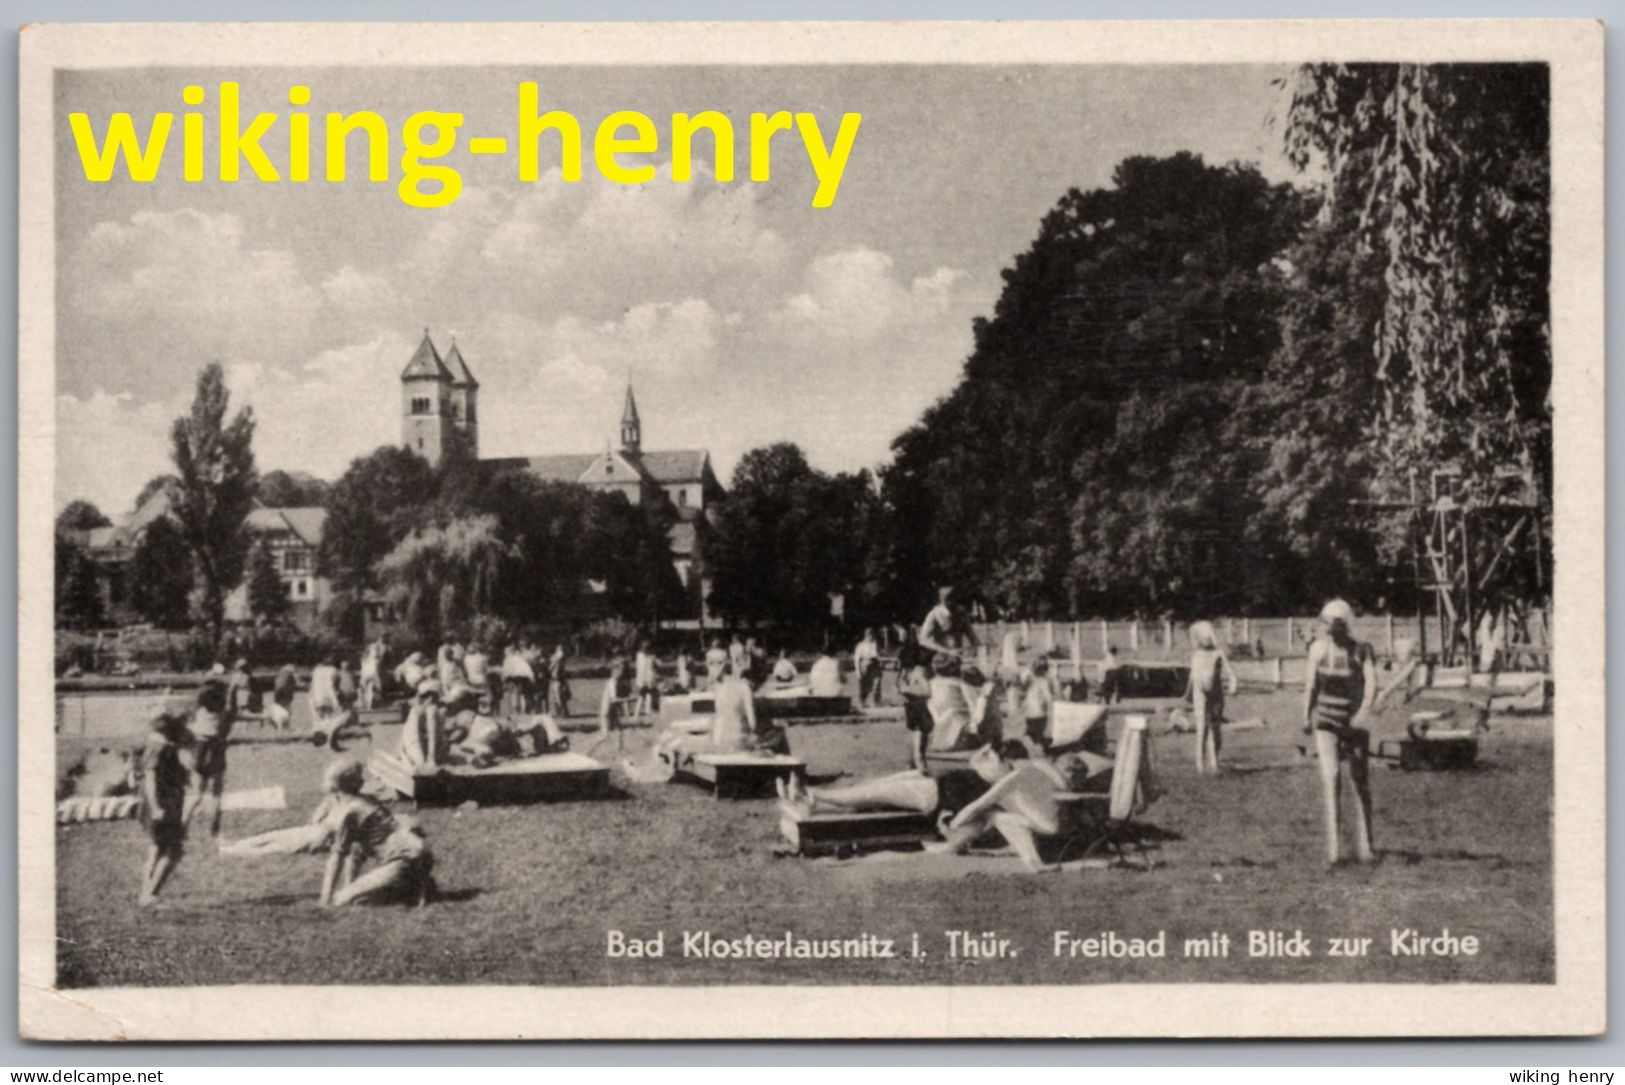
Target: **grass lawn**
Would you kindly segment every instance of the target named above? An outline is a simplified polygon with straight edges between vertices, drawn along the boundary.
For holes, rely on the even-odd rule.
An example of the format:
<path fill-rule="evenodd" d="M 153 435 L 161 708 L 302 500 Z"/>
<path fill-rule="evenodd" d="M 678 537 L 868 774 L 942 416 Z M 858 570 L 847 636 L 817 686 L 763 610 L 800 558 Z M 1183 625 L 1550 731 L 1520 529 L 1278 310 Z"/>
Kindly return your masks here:
<path fill-rule="evenodd" d="M 1166 833 L 1154 870 L 1094 869 L 1039 876 L 1017 873 L 1010 858 L 890 853 L 854 860 L 779 858 L 774 802 L 719 802 L 694 786 L 627 784 L 617 800 L 544 806 L 421 810 L 446 900 L 420 911 L 386 908 L 327 911 L 316 906 L 322 860 L 308 856 L 225 861 L 199 836 L 154 910 L 134 904 L 144 836 L 133 821 L 57 828 L 60 985 L 327 984 L 1083 983 L 1156 981 L 1407 982 L 1552 982 L 1551 718 L 1496 719 L 1474 773 L 1374 772 L 1378 866 L 1327 871 L 1321 861 L 1318 785 L 1312 762 L 1295 763 L 1295 691 L 1233 698 L 1231 718 L 1263 715 L 1272 727 L 1234 735 L 1225 750 L 1229 770 L 1214 779 L 1194 775 L 1189 735 L 1155 737 L 1154 756 L 1165 793 L 1144 819 Z M 228 787 L 287 786 L 290 810 L 228 814 L 230 838 L 303 820 L 315 802 L 323 755 L 306 746 L 238 746 L 231 751 Z M 907 736 L 897 721 L 794 726 L 791 741 L 815 775 L 860 777 L 903 768 Z M 788 930 L 805 938 L 893 938 L 903 955 L 891 960 L 711 959 L 682 955 L 683 931 L 778 937 Z M 1081 939 L 1111 930 L 1128 939 L 1168 932 L 1166 958 L 1073 959 L 1051 952 L 1058 929 Z M 1390 953 L 1390 929 L 1477 936 L 1477 956 L 1405 957 Z M 1247 956 L 1247 931 L 1257 929 L 1309 935 L 1315 955 L 1307 959 Z M 996 960 L 949 956 L 945 931 L 994 932 L 1010 941 L 1016 955 Z M 641 939 L 666 933 L 662 959 L 610 959 L 604 951 L 611 928 Z M 1217 931 L 1232 937 L 1227 961 L 1184 956 L 1183 942 Z M 1328 958 L 1328 938 L 1371 937 L 1368 957 Z M 1402 709 L 1380 721 L 1378 738 L 1403 729 Z M 66 758 L 85 740 L 64 735 L 58 745 Z M 631 732 L 632 747 L 647 746 L 647 732 Z M 916 932 L 923 956 L 907 953 Z M 393 727 L 373 739 L 392 744 Z"/>

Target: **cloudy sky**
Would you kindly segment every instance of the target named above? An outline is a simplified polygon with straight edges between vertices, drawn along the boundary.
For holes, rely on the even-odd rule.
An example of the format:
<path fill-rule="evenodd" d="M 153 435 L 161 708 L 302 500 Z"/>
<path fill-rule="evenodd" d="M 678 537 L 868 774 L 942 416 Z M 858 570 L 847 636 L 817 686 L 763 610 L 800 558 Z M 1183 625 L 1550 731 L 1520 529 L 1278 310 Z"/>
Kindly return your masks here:
<path fill-rule="evenodd" d="M 454 336 L 481 383 L 482 455 L 598 451 L 615 433 L 627 374 L 635 380 L 647 448 L 709 447 L 724 481 L 741 453 L 769 440 L 797 440 L 825 470 L 882 464 L 892 439 L 955 383 L 971 344 L 971 319 L 992 312 L 1003 268 L 1032 241 L 1040 217 L 1068 186 L 1101 187 L 1123 156 L 1191 149 L 1213 161 L 1250 160 L 1279 180 L 1290 176 L 1269 121 L 1278 69 L 1258 67 L 871 67 L 715 68 L 133 70 L 64 74 L 58 85 L 57 505 L 85 496 L 115 517 L 128 509 L 143 481 L 168 469 L 167 425 L 187 405 L 198 368 L 213 360 L 225 366 L 236 400 L 254 405 L 259 465 L 336 477 L 352 458 L 400 437 L 398 375 L 427 326 L 444 352 Z M 68 135 L 67 113 L 130 110 L 142 131 L 153 110 L 180 110 L 183 84 L 205 85 L 210 145 L 216 84 L 229 77 L 243 84 L 244 111 L 283 109 L 288 85 L 310 85 L 316 139 L 322 111 L 374 108 L 393 125 L 417 109 L 462 111 L 468 134 L 513 135 L 518 81 L 538 80 L 543 107 L 572 111 L 588 134 L 613 109 L 644 111 L 664 134 L 672 111 L 724 110 L 742 132 L 752 111 L 814 111 L 829 138 L 843 111 L 865 116 L 833 208 L 812 210 L 813 175 L 794 132 L 775 137 L 772 181 L 668 180 L 630 188 L 596 179 L 588 146 L 580 183 L 516 181 L 512 158 L 448 157 L 464 176 L 463 195 L 448 209 L 407 208 L 389 183 L 219 183 L 180 180 L 178 130 L 157 181 L 86 183 Z M 274 162 L 286 162 L 286 121 L 263 143 Z M 737 175 L 747 176 L 748 146 L 740 138 Z"/>

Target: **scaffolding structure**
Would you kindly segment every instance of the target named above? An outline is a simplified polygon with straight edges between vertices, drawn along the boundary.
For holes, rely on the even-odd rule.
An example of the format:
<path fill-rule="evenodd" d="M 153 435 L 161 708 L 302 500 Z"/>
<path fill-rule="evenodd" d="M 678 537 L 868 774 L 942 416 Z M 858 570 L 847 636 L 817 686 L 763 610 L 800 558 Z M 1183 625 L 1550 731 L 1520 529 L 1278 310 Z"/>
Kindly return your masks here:
<path fill-rule="evenodd" d="M 1426 622 L 1418 614 L 1419 650 L 1425 658 L 1434 650 L 1440 665 L 1480 669 L 1480 635 L 1496 635 L 1508 666 L 1531 657 L 1539 669 L 1546 669 L 1549 651 L 1548 605 L 1550 577 L 1545 528 L 1532 476 L 1526 471 L 1505 468 L 1475 489 L 1458 468 L 1434 469 L 1425 499 L 1412 476 L 1410 501 L 1364 503 L 1378 512 L 1405 514 L 1418 596 L 1431 599 L 1443 644 L 1428 646 Z"/>

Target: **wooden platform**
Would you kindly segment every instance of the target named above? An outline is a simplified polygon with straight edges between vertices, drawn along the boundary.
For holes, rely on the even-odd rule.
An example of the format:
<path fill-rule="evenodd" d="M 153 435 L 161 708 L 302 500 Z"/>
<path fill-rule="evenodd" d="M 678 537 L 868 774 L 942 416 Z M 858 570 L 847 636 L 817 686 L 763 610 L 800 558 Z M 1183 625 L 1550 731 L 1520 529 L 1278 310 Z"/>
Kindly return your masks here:
<path fill-rule="evenodd" d="M 402 796 L 424 805 L 455 805 L 471 800 L 483 804 L 518 804 L 604 797 L 609 791 L 609 767 L 580 753 L 565 752 L 507 761 L 482 769 L 466 766 L 419 767 L 415 771 L 397 758 L 376 754 L 368 766 L 377 777 Z"/>
<path fill-rule="evenodd" d="M 863 811 L 843 813 L 823 813 L 805 817 L 783 816 L 779 823 L 779 833 L 802 856 L 854 854 L 866 851 L 920 845 L 940 838 L 934 816 L 904 811 Z M 1055 839 L 1066 841 L 1104 831 L 1109 802 L 1107 793 L 1064 792 L 1057 795 L 1059 831 Z"/>
<path fill-rule="evenodd" d="M 776 696 L 769 690 L 757 694 L 753 700 L 758 719 L 790 719 L 856 715 L 858 712 L 849 696 L 815 697 L 810 695 Z M 669 695 L 661 699 L 660 716 L 663 722 L 710 715 L 715 712 L 715 697 L 711 692 Z"/>
<path fill-rule="evenodd" d="M 900 811 L 872 811 L 813 815 L 799 818 L 787 814 L 779 821 L 779 832 L 800 855 L 845 854 L 868 850 L 915 845 L 939 838 L 934 821 L 929 815 Z"/>
<path fill-rule="evenodd" d="M 792 775 L 805 778 L 806 765 L 804 760 L 793 756 L 745 753 L 698 754 L 678 769 L 678 775 L 712 788 L 717 798 L 765 797 L 775 794 L 774 780 Z"/>
<path fill-rule="evenodd" d="M 858 714 L 849 696 L 821 697 L 806 695 L 792 697 L 758 696 L 754 699 L 757 718 L 770 720 L 846 716 Z"/>

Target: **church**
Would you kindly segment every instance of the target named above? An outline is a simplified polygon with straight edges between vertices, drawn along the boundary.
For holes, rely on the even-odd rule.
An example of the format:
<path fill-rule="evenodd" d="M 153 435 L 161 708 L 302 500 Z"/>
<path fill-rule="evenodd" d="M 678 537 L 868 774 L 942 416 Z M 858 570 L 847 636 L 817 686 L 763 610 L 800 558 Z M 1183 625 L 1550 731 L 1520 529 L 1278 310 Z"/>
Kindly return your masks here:
<path fill-rule="evenodd" d="M 455 340 L 442 357 L 426 328 L 423 339 L 402 372 L 402 444 L 435 464 L 454 450 L 462 451 L 494 470 L 524 470 L 543 480 L 579 484 L 595 490 L 621 492 L 635 505 L 665 501 L 676 515 L 668 536 L 674 567 L 693 604 L 692 616 L 704 619 L 709 583 L 703 569 L 704 543 L 710 521 L 724 493 L 705 449 L 647 450 L 643 447 L 641 422 L 631 383 L 627 386 L 620 425 L 619 448 L 608 446 L 599 453 L 556 453 L 514 457 L 481 458 L 479 452 L 478 383 Z"/>

